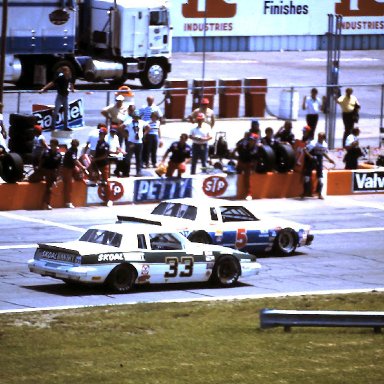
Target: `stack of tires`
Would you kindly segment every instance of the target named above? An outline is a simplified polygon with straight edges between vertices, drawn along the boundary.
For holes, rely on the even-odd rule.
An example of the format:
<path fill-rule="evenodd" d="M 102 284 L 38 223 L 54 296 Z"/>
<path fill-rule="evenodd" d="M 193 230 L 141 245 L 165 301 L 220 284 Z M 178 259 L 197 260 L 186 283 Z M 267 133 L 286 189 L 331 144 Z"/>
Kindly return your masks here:
<path fill-rule="evenodd" d="M 11 114 L 9 120 L 9 139 L 8 146 L 11 152 L 19 154 L 22 158 L 25 163 L 30 164 L 32 157 L 33 141 L 35 133 L 34 125 L 37 123 L 37 119 L 35 116 L 31 115 Z"/>
<path fill-rule="evenodd" d="M 258 149 L 256 165 L 256 172 L 261 173 L 271 172 L 275 170 L 280 173 L 285 173 L 291 171 L 294 167 L 296 159 L 295 158 L 295 153 L 291 145 L 286 143 L 277 143 L 272 147 L 268 145 L 264 145 L 259 147 Z"/>

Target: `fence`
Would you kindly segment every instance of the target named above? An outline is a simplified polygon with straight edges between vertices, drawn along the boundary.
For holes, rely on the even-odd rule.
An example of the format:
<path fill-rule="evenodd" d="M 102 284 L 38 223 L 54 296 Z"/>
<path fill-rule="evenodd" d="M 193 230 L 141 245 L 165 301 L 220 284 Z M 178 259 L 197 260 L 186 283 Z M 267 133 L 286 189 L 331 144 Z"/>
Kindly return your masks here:
<path fill-rule="evenodd" d="M 228 107 L 228 102 L 232 109 L 238 98 L 238 104 L 235 108 L 234 115 L 230 118 L 254 118 L 270 120 L 281 120 L 292 119 L 294 125 L 300 129 L 305 125 L 305 118 L 306 112 L 302 108 L 303 97 L 310 94 L 310 89 L 314 87 L 318 89 L 320 98 L 326 94 L 326 86 L 315 84 L 311 85 L 265 86 L 247 86 L 245 81 L 241 81 L 240 89 L 235 98 L 228 98 L 226 103 L 221 101 L 225 98 L 226 86 L 221 86 L 219 80 L 214 88 L 214 93 L 211 97 L 215 113 L 218 118 L 225 115 L 223 109 Z M 384 135 L 384 84 L 373 85 L 369 84 L 349 84 L 340 86 L 342 94 L 346 87 L 352 87 L 355 95 L 358 99 L 361 106 L 359 126 L 361 130 L 361 140 L 367 145 L 378 147 L 382 146 Z M 75 94 L 70 94 L 70 99 L 81 98 L 84 100 L 85 125 L 93 126 L 104 119 L 99 112 L 103 107 L 113 102 L 115 90 L 103 90 L 93 89 L 88 85 L 79 84 Z M 4 117 L 6 123 L 10 113 L 17 113 L 30 114 L 32 110 L 32 104 L 53 105 L 55 96 L 54 91 L 43 94 L 34 91 L 6 90 L 4 94 Z M 184 117 L 189 115 L 196 103 L 194 99 L 196 92 L 209 92 L 209 87 L 197 89 L 189 84 L 188 88 L 164 88 L 160 90 L 152 90 L 134 89 L 134 102 L 138 108 L 145 105 L 147 95 L 154 95 L 156 102 L 164 109 L 167 95 L 173 92 L 179 92 L 183 90 L 185 94 L 183 99 Z M 265 114 L 257 113 L 253 116 L 246 116 L 246 102 L 247 94 L 251 91 L 256 93 L 264 88 L 266 89 L 265 98 Z M 343 126 L 340 109 L 337 107 L 336 124 L 335 131 L 343 132 Z M 317 130 L 327 130 L 325 115 L 321 114 Z M 268 127 L 267 123 L 261 125 L 262 130 Z"/>

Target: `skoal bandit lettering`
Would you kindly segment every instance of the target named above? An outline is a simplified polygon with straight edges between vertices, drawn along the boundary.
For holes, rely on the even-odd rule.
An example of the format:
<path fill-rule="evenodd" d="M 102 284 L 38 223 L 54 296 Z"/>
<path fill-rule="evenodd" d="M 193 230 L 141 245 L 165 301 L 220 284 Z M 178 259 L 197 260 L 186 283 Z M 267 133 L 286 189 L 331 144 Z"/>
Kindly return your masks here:
<path fill-rule="evenodd" d="M 305 15 L 309 13 L 309 6 L 300 4 L 301 5 L 297 5 L 291 0 L 288 5 L 285 1 L 276 1 L 270 0 L 268 1 L 264 1 L 264 14 L 267 15 Z"/>

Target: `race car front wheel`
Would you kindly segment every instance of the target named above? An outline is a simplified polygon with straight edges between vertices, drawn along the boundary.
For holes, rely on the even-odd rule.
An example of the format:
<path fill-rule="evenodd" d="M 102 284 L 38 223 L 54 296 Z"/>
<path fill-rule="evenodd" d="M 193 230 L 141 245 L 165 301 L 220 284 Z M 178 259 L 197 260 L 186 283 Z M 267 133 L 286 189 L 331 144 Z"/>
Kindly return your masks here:
<path fill-rule="evenodd" d="M 223 287 L 228 287 L 232 286 L 236 284 L 241 274 L 241 269 L 240 265 L 238 261 L 235 257 L 228 255 L 224 255 L 217 261 L 213 269 L 210 281 L 215 285 Z"/>
<path fill-rule="evenodd" d="M 120 264 L 114 268 L 108 277 L 107 282 L 108 287 L 112 290 L 119 293 L 126 293 L 131 291 L 136 279 L 136 272 L 132 266 L 128 264 Z"/>
<path fill-rule="evenodd" d="M 275 239 L 274 246 L 274 251 L 281 254 L 286 255 L 292 254 L 295 250 L 297 246 L 297 235 L 295 231 L 291 228 L 285 228 L 281 230 L 280 231 Z"/>

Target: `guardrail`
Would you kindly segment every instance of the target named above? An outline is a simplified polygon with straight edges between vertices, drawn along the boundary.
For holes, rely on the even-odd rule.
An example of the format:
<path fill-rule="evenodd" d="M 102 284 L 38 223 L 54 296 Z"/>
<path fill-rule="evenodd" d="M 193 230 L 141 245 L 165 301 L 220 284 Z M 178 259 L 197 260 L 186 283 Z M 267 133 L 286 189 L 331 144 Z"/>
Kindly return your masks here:
<path fill-rule="evenodd" d="M 381 328 L 384 327 L 384 312 L 356 311 L 319 311 L 297 310 L 280 310 L 264 308 L 260 312 L 260 327 L 263 329 L 271 328 L 280 326 L 284 327 L 284 331 L 289 332 L 293 326 L 326 327 L 366 327 L 373 328 L 375 333 L 381 333 Z"/>

